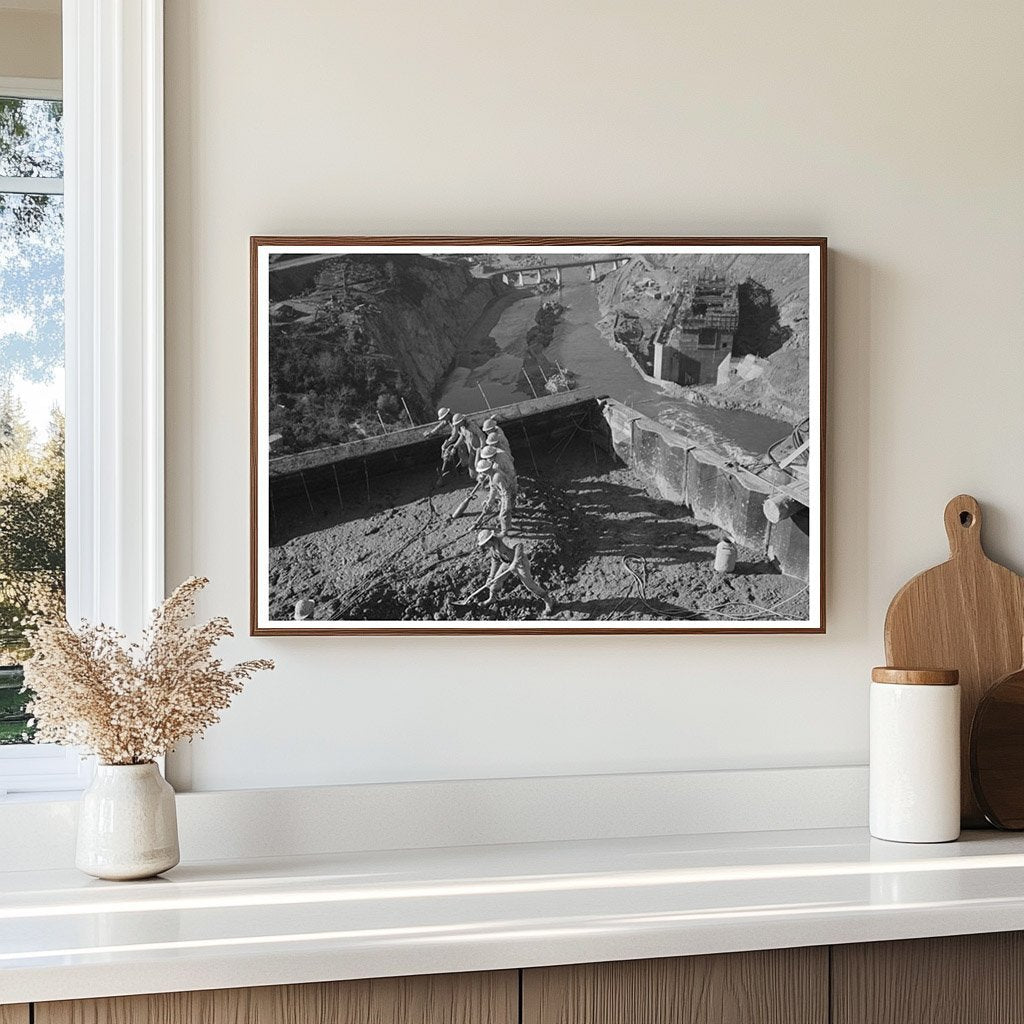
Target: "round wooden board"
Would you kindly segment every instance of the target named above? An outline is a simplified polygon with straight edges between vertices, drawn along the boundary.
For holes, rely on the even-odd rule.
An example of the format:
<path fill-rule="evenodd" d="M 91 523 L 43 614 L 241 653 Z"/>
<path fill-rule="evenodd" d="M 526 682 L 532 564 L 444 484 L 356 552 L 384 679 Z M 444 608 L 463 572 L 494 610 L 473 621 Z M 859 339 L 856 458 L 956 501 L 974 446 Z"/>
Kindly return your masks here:
<path fill-rule="evenodd" d="M 1024 830 L 1024 667 L 1006 676 L 991 687 L 979 703 L 972 726 L 970 741 L 970 776 L 975 798 L 988 821 L 1001 829 Z"/>

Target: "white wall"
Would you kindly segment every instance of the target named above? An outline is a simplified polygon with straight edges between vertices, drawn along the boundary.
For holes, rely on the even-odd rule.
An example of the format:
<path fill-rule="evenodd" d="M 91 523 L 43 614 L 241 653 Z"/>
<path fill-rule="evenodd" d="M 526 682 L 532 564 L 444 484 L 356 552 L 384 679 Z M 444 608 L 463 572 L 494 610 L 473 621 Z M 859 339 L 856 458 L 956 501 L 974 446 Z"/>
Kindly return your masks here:
<path fill-rule="evenodd" d="M 822 637 L 238 639 L 229 654 L 277 658 L 277 672 L 254 683 L 191 756 L 198 789 L 558 773 L 862 763 L 865 759 L 868 669 L 882 658 L 881 631 L 887 600 L 908 575 L 946 557 L 942 510 L 947 498 L 966 489 L 984 502 L 990 554 L 1024 569 L 1024 422 L 1019 395 L 1024 365 L 1024 117 L 1024 5 L 913 2 L 587 3 L 372 0 L 168 0 L 168 582 L 202 571 L 214 580 L 204 610 L 227 613 L 243 632 L 247 618 L 247 238 L 256 233 L 828 234 L 831 242 L 829 453 L 829 633 Z"/>

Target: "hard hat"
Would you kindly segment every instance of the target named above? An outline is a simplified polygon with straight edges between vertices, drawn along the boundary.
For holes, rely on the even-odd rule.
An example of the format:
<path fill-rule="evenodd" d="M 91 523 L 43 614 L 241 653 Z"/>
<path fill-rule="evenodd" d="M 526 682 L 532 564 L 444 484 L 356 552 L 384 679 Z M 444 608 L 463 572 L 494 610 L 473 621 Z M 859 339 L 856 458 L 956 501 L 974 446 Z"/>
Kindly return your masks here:
<path fill-rule="evenodd" d="M 489 431 L 495 428 L 498 424 L 496 417 L 491 416 L 484 420 L 482 424 L 483 429 Z"/>
<path fill-rule="evenodd" d="M 477 537 L 477 542 L 478 546 L 482 547 L 495 537 L 495 531 L 488 529 L 483 529 L 478 532 Z"/>
<path fill-rule="evenodd" d="M 501 445 L 502 440 L 500 436 L 497 432 L 489 432 L 486 436 L 486 441 L 491 445 L 497 447 Z"/>
<path fill-rule="evenodd" d="M 437 415 L 437 419 L 440 421 L 446 420 L 451 414 L 451 409 L 447 407 L 442 407 L 438 409 Z"/>
<path fill-rule="evenodd" d="M 498 453 L 498 449 L 492 445 L 488 444 L 480 449 L 479 453 L 480 459 L 492 460 Z"/>
<path fill-rule="evenodd" d="M 460 412 L 455 414 L 452 419 L 453 425 L 458 425 L 466 421 L 466 415 Z"/>
<path fill-rule="evenodd" d="M 474 466 L 477 473 L 489 473 L 493 468 L 493 463 L 488 459 L 479 459 Z"/>
<path fill-rule="evenodd" d="M 299 621 L 310 620 L 314 617 L 315 606 L 314 602 L 310 599 L 301 599 L 295 604 L 294 618 Z"/>

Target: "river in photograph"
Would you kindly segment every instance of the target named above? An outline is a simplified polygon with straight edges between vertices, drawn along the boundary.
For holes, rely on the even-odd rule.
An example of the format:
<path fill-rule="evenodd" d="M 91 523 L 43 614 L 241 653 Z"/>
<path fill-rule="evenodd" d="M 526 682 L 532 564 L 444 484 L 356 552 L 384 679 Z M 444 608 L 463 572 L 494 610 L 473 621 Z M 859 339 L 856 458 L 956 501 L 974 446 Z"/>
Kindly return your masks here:
<path fill-rule="evenodd" d="M 508 304 L 487 333 L 501 352 L 476 368 L 458 367 L 442 386 L 439 403 L 469 414 L 535 397 L 523 372 L 522 355 L 527 331 L 534 325 L 536 313 L 545 300 L 556 299 L 567 307 L 560 323 L 555 326 L 554 339 L 544 353 L 547 359 L 575 375 L 577 386 L 617 400 L 703 445 L 730 457 L 740 458 L 764 453 L 768 446 L 792 432 L 791 424 L 749 411 L 692 404 L 674 397 L 639 374 L 624 352 L 612 347 L 595 325 L 601 317 L 595 285 L 585 279 L 586 270 L 563 271 L 563 286 L 558 293 L 527 295 Z"/>

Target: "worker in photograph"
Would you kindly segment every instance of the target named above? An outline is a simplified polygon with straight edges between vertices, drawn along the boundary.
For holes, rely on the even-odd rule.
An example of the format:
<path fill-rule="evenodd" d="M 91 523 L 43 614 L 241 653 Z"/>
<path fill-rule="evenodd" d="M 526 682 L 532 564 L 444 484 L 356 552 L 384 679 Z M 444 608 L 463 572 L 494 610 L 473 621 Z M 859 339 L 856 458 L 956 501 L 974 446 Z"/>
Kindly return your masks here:
<path fill-rule="evenodd" d="M 516 577 L 529 592 L 544 602 L 544 614 L 551 615 L 555 609 L 555 604 L 549 593 L 544 590 L 533 578 L 529 557 L 522 541 L 510 545 L 493 530 L 485 529 L 478 532 L 477 540 L 478 548 L 490 558 L 490 564 L 487 584 L 488 596 L 483 603 L 488 606 L 497 599 L 510 577 Z"/>
<path fill-rule="evenodd" d="M 481 523 L 486 515 L 496 507 L 498 512 L 499 532 L 503 535 L 509 534 L 518 488 L 501 470 L 495 462 L 490 459 L 482 458 L 475 465 L 477 476 L 485 479 L 488 487 L 488 494 L 477 521 Z"/>
<path fill-rule="evenodd" d="M 500 426 L 496 417 L 491 416 L 483 421 L 482 426 L 483 431 L 489 443 L 493 443 L 497 447 L 503 448 L 506 451 L 511 452 L 511 445 L 506 435 Z M 491 435 L 495 435 L 497 440 L 491 441 Z"/>
<path fill-rule="evenodd" d="M 518 490 L 517 476 L 513 458 L 507 450 L 493 444 L 488 440 L 484 447 L 480 449 L 479 458 L 491 461 L 500 469 L 510 483 Z"/>
<path fill-rule="evenodd" d="M 462 433 L 453 422 L 455 414 L 449 407 L 440 407 L 437 412 L 438 420 L 431 428 L 424 432 L 423 436 L 429 438 L 445 429 L 449 430 L 449 435 L 443 444 L 441 451 L 442 456 L 441 477 L 446 474 L 452 461 L 456 458 L 456 446 Z"/>
<path fill-rule="evenodd" d="M 437 422 L 431 428 L 424 432 L 423 436 L 428 438 L 441 432 L 446 429 L 451 430 L 451 422 L 453 417 L 453 413 L 451 409 L 447 407 L 440 407 L 437 412 Z"/>
<path fill-rule="evenodd" d="M 451 434 L 442 447 L 442 461 L 446 462 L 453 456 L 458 457 L 459 465 L 467 471 L 471 479 L 476 480 L 475 466 L 480 449 L 485 446 L 485 439 L 480 427 L 463 413 L 455 413 L 451 421 L 452 427 Z"/>

